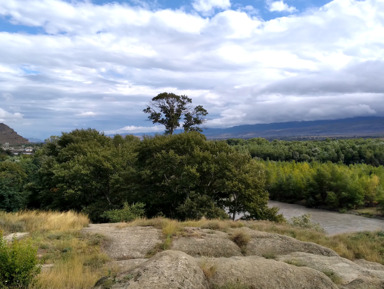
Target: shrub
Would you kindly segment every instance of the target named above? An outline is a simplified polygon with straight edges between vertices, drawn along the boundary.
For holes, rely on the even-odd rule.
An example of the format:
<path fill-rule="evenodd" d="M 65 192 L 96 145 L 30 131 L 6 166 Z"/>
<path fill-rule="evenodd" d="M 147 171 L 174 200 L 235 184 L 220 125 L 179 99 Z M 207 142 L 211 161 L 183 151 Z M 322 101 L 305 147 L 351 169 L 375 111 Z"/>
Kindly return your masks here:
<path fill-rule="evenodd" d="M 231 240 L 238 245 L 238 246 L 241 250 L 244 255 L 246 250 L 247 244 L 248 244 L 250 240 L 250 236 L 247 234 L 243 232 L 237 232 L 231 236 Z"/>
<path fill-rule="evenodd" d="M 145 210 L 144 211 L 145 204 L 141 203 L 138 203 L 130 205 L 128 203 L 124 203 L 124 207 L 121 209 L 109 210 L 111 211 L 105 211 L 102 215 L 102 217 L 107 219 L 111 222 L 128 222 L 140 217 L 144 216 Z"/>
<path fill-rule="evenodd" d="M 324 232 L 324 229 L 317 223 L 313 223 L 311 220 L 311 215 L 309 214 L 303 214 L 303 215 L 296 217 L 292 217 L 290 221 L 290 222 L 293 226 L 307 229 L 311 229 L 320 232 Z"/>
<path fill-rule="evenodd" d="M 35 277 L 40 271 L 40 266 L 38 266 L 37 249 L 33 248 L 30 243 L 14 240 L 9 244 L 3 239 L 1 231 L 0 234 L 0 288 L 27 288 L 33 281 Z"/>

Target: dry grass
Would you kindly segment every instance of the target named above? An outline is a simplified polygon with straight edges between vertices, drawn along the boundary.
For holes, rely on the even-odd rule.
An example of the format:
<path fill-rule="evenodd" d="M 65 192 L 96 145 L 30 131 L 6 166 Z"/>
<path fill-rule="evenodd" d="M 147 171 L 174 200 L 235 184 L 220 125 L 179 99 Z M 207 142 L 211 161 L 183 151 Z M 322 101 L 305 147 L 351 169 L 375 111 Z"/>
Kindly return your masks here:
<path fill-rule="evenodd" d="M 236 231 L 238 232 L 233 233 L 230 238 L 241 250 L 242 254 L 245 255 L 246 253 L 246 249 L 247 245 L 251 239 L 251 237 L 247 234 L 241 231 Z"/>
<path fill-rule="evenodd" d="M 105 254 L 101 252 L 100 246 L 103 242 L 103 238 L 97 235 L 87 235 L 80 232 L 83 227 L 89 224 L 89 220 L 87 216 L 73 212 L 55 212 L 26 211 L 15 213 L 8 213 L 0 212 L 0 228 L 5 234 L 24 231 L 30 232 L 29 238 L 31 243 L 38 248 L 38 255 L 41 264 L 53 264 L 52 268 L 44 270 L 37 276 L 36 283 L 30 287 L 34 289 L 77 288 L 91 288 L 96 282 L 100 278 L 108 273 L 105 264 L 109 259 Z"/>
<path fill-rule="evenodd" d="M 29 211 L 19 211 L 21 212 L 11 213 L 0 212 L 0 227 L 4 232 L 5 234 L 15 232 L 21 232 L 26 231 L 31 233 L 38 231 L 76 231 L 81 229 L 85 226 L 89 224 L 90 221 L 86 215 L 77 213 L 72 211 L 64 212 Z"/>
<path fill-rule="evenodd" d="M 108 271 L 105 269 L 96 271 L 90 266 L 83 266 L 87 261 L 87 256 L 83 255 L 73 255 L 69 258 L 60 261 L 55 263 L 53 268 L 42 272 L 38 277 L 36 284 L 31 288 L 36 289 L 48 288 L 53 289 L 70 289 L 74 288 L 81 289 L 85 289 L 92 288 L 99 278 L 108 274 Z"/>
<path fill-rule="evenodd" d="M 210 262 L 208 259 L 204 258 L 199 261 L 199 266 L 203 272 L 205 276 L 208 280 L 212 278 L 216 272 L 217 269 L 215 264 Z"/>

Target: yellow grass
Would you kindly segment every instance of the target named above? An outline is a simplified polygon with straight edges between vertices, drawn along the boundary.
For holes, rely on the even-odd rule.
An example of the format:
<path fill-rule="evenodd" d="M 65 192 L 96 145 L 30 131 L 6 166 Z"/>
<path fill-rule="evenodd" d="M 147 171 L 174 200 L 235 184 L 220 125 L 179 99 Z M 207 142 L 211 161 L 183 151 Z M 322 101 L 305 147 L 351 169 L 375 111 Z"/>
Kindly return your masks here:
<path fill-rule="evenodd" d="M 64 212 L 29 211 L 20 211 L 22 212 L 10 213 L 0 212 L 0 228 L 6 233 L 25 231 L 32 233 L 38 231 L 74 231 L 79 230 L 88 225 L 90 221 L 86 215 L 78 213 L 72 211 Z"/>
<path fill-rule="evenodd" d="M 53 268 L 42 272 L 38 277 L 36 284 L 32 287 L 33 289 L 37 288 L 41 289 L 45 288 L 56 289 L 70 289 L 74 288 L 79 289 L 86 289 L 91 288 L 94 286 L 98 279 L 108 274 L 107 269 L 95 271 L 90 267 L 84 266 L 84 262 L 86 262 L 85 255 L 73 255 L 70 259 L 66 260 L 62 260 L 54 264 Z"/>
<path fill-rule="evenodd" d="M 92 288 L 98 279 L 108 274 L 106 263 L 110 259 L 102 252 L 100 247 L 103 241 L 103 237 L 96 235 L 88 235 L 81 232 L 81 229 L 89 224 L 89 220 L 86 215 L 73 212 L 53 212 L 31 211 L 23 211 L 25 212 L 9 213 L 0 212 L 0 228 L 5 234 L 15 232 L 25 231 L 30 232 L 29 239 L 38 249 L 38 254 L 41 264 L 53 264 L 52 268 L 43 270 L 36 278 L 36 283 L 31 286 L 32 289 L 79 288 Z"/>

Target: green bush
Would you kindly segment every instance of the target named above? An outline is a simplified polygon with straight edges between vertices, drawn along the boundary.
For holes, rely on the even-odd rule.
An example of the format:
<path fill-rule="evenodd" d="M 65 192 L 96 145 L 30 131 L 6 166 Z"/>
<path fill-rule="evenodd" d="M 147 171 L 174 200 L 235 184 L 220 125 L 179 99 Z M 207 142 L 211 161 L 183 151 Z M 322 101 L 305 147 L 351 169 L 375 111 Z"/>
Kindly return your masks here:
<path fill-rule="evenodd" d="M 290 222 L 293 226 L 302 228 L 311 229 L 320 232 L 324 232 L 324 228 L 321 227 L 320 224 L 312 222 L 311 219 L 311 215 L 309 214 L 303 214 L 303 215 L 291 218 Z"/>
<path fill-rule="evenodd" d="M 9 288 L 27 288 L 29 284 L 31 284 L 36 276 L 40 271 L 40 267 L 38 264 L 37 251 L 30 243 L 14 240 L 9 244 L 4 240 L 1 231 L 0 234 L 0 289 Z"/>
<path fill-rule="evenodd" d="M 145 204 L 141 203 L 138 203 L 130 205 L 128 203 L 124 203 L 124 207 L 122 209 L 118 209 L 107 211 L 105 211 L 102 215 L 102 217 L 107 219 L 111 222 L 128 222 L 133 220 L 137 218 L 143 217 L 145 213 L 144 206 L 145 208 Z"/>

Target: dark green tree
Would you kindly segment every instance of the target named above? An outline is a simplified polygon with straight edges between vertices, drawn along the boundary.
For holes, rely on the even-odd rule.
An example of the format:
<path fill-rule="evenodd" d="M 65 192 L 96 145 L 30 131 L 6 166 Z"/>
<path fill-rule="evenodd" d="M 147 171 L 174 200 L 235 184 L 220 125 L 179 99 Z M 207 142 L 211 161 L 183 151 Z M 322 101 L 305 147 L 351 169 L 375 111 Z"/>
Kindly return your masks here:
<path fill-rule="evenodd" d="M 132 189 L 133 169 L 135 158 L 133 151 L 134 146 L 139 144 L 139 139 L 130 137 L 123 138 L 118 136 L 112 139 L 94 130 L 75 130 L 69 133 L 63 133 L 62 137 L 50 139 L 36 155 L 40 159 L 41 165 L 38 174 L 35 189 L 38 195 L 34 197 L 36 204 L 38 200 L 42 209 L 74 210 L 88 213 L 92 221 L 103 221 L 100 217 L 104 211 L 122 208 L 124 202 L 132 202 L 129 198 Z"/>
<path fill-rule="evenodd" d="M 192 100 L 188 97 L 184 95 L 180 96 L 172 93 L 168 93 L 164 92 L 159 94 L 153 98 L 150 104 L 143 111 L 149 114 L 148 118 L 154 123 L 158 123 L 165 126 L 165 133 L 172 135 L 177 128 L 180 127 L 180 121 L 184 121 L 182 126 L 185 132 L 192 131 L 202 131 L 199 127 L 204 121 L 204 117 L 209 113 L 201 105 L 194 107 L 191 106 Z"/>

